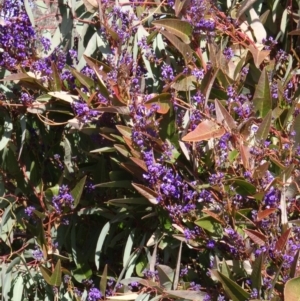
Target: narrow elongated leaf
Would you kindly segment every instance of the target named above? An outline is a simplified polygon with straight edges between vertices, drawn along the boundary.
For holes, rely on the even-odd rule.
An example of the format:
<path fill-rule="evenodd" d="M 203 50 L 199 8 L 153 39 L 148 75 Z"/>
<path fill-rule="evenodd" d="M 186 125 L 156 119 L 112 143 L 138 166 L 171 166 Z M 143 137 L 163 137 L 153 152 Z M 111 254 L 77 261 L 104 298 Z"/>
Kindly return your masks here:
<path fill-rule="evenodd" d="M 116 113 L 124 115 L 130 115 L 130 111 L 128 107 L 124 106 L 113 106 L 109 107 L 101 107 L 96 109 L 94 109 L 98 111 L 112 113 Z"/>
<path fill-rule="evenodd" d="M 142 198 L 129 198 L 113 199 L 108 201 L 107 203 L 113 205 L 124 206 L 124 204 L 133 205 L 145 205 L 149 204 L 148 200 L 146 198 L 140 197 Z"/>
<path fill-rule="evenodd" d="M 183 300 L 202 301 L 206 300 L 204 299 L 207 293 L 199 291 L 180 290 L 165 290 L 164 293 L 168 294 L 171 298 L 173 297 Z"/>
<path fill-rule="evenodd" d="M 260 246 L 264 245 L 267 239 L 265 235 L 257 231 L 249 229 L 245 229 L 244 232 L 252 239 L 254 243 L 258 244 Z"/>
<path fill-rule="evenodd" d="M 215 102 L 216 115 L 218 123 L 222 124 L 228 128 L 226 129 L 232 130 L 236 128 L 236 124 L 233 118 L 229 113 L 224 107 L 218 99 L 216 99 Z"/>
<path fill-rule="evenodd" d="M 44 279 L 48 284 L 52 285 L 51 278 L 51 274 L 52 274 L 50 270 L 42 265 L 39 266 L 40 270 L 41 274 L 42 274 Z"/>
<path fill-rule="evenodd" d="M 106 187 L 104 188 L 111 187 L 117 187 L 130 188 L 131 186 L 131 181 L 127 181 L 126 180 L 122 181 L 115 181 L 104 183 L 102 183 L 94 185 L 94 187 Z"/>
<path fill-rule="evenodd" d="M 100 282 L 100 288 L 101 292 L 103 295 L 104 297 L 105 295 L 107 283 L 107 264 L 106 264 L 103 271 Z"/>
<path fill-rule="evenodd" d="M 13 267 L 19 264 L 21 260 L 21 258 L 19 257 L 17 257 L 13 259 L 9 265 L 6 271 L 6 273 L 8 273 L 12 271 Z"/>
<path fill-rule="evenodd" d="M 3 135 L 1 138 L 0 143 L 0 151 L 4 149 L 8 143 L 10 141 L 13 128 L 13 124 L 11 119 L 9 115 L 5 112 L 4 115 Z"/>
<path fill-rule="evenodd" d="M 178 286 L 180 274 L 180 267 L 182 255 L 182 243 L 184 242 L 180 242 L 180 246 L 178 251 L 177 262 L 175 272 L 173 284 L 173 289 L 176 290 Z"/>
<path fill-rule="evenodd" d="M 181 40 L 175 36 L 175 35 L 163 30 L 162 32 L 161 30 L 161 34 L 165 36 L 174 47 L 180 52 L 184 59 L 186 63 L 189 63 L 192 59 L 193 52 L 189 45 L 185 44 L 186 43 L 181 42 Z"/>
<path fill-rule="evenodd" d="M 270 86 L 267 72 L 265 67 L 262 72 L 257 85 L 255 91 L 253 98 L 253 101 L 255 109 L 259 112 L 260 117 L 264 118 L 267 114 L 272 108 L 272 99 L 270 90 Z"/>
<path fill-rule="evenodd" d="M 157 269 L 160 283 L 165 289 L 170 289 L 172 288 L 172 284 L 174 277 L 174 270 L 169 267 L 165 265 L 157 265 L 156 268 Z"/>
<path fill-rule="evenodd" d="M 134 240 L 135 232 L 136 232 L 134 228 L 130 233 L 128 237 L 124 251 L 123 260 L 123 266 L 124 268 L 131 254 L 132 249 Z"/>
<path fill-rule="evenodd" d="M 252 184 L 244 180 L 240 179 L 230 179 L 232 180 L 228 180 L 228 182 L 231 182 L 233 187 L 235 187 L 237 193 L 238 193 L 244 196 L 254 195 L 256 192 L 256 187 Z"/>
<path fill-rule="evenodd" d="M 131 138 L 132 130 L 130 127 L 119 125 L 116 126 L 116 127 L 122 135 L 126 137 Z"/>
<path fill-rule="evenodd" d="M 71 68 L 71 71 L 74 77 L 84 86 L 89 90 L 94 89 L 95 85 L 94 80 L 93 80 L 89 77 L 79 72 L 75 69 Z"/>
<path fill-rule="evenodd" d="M 300 277 L 296 277 L 298 278 L 291 279 L 287 281 L 284 287 L 284 299 L 290 301 L 300 301 Z"/>
<path fill-rule="evenodd" d="M 205 120 L 200 123 L 194 130 L 182 138 L 182 141 L 189 142 L 200 142 L 198 141 L 208 140 L 212 138 L 219 138 L 223 135 L 225 134 L 225 130 L 223 127 L 219 127 L 215 122 L 209 120 Z"/>
<path fill-rule="evenodd" d="M 256 133 L 256 138 L 260 143 L 264 143 L 264 142 L 267 138 L 268 137 L 271 125 L 272 117 L 272 110 L 269 110 L 269 111 L 266 116 L 265 116 Z"/>
<path fill-rule="evenodd" d="M 71 104 L 79 100 L 78 96 L 72 95 L 64 91 L 53 91 L 55 92 L 50 92 L 47 94 L 51 96 L 67 102 Z"/>
<path fill-rule="evenodd" d="M 223 233 L 223 228 L 221 224 L 217 220 L 210 216 L 205 216 L 201 218 L 196 220 L 195 223 L 198 226 L 202 228 L 215 235 L 219 235 L 217 234 Z"/>
<path fill-rule="evenodd" d="M 175 0 L 175 6 L 174 4 L 175 12 L 176 17 L 178 17 L 178 16 L 183 8 L 185 4 L 188 1 L 186 0 Z"/>
<path fill-rule="evenodd" d="M 74 201 L 74 208 L 76 208 L 80 201 L 81 197 L 83 191 L 87 176 L 84 176 L 76 185 L 72 190 L 71 193 L 72 197 L 73 195 Z"/>
<path fill-rule="evenodd" d="M 292 264 L 291 262 L 290 273 L 290 278 L 294 278 L 296 275 L 297 270 L 298 266 L 300 251 L 299 249 L 298 249 L 295 255 Z"/>
<path fill-rule="evenodd" d="M 266 218 L 271 214 L 275 212 L 276 212 L 277 208 L 268 208 L 270 209 L 266 209 L 262 211 L 259 211 L 257 214 L 257 221 L 260 221 L 264 219 L 265 218 Z"/>
<path fill-rule="evenodd" d="M 108 301 L 109 300 L 124 301 L 136 300 L 136 299 L 139 295 L 136 293 L 130 293 L 128 294 L 121 295 L 115 296 L 107 296 Z"/>
<path fill-rule="evenodd" d="M 60 77 L 55 63 L 52 60 L 51 65 L 53 81 L 53 85 L 54 91 L 60 91 L 62 90 L 62 86 Z"/>
<path fill-rule="evenodd" d="M 107 222 L 102 229 L 97 242 L 95 253 L 95 264 L 97 268 L 98 271 L 99 269 L 100 261 L 100 257 L 102 249 L 103 244 L 106 237 L 109 231 L 110 227 L 110 222 Z"/>
<path fill-rule="evenodd" d="M 132 186 L 143 196 L 147 199 L 148 199 L 150 203 L 155 205 L 158 204 L 158 199 L 157 201 L 158 194 L 156 192 L 145 186 L 140 184 L 132 183 Z"/>
<path fill-rule="evenodd" d="M 287 230 L 279 237 L 279 238 L 275 245 L 275 250 L 278 252 L 282 252 L 285 247 L 287 243 L 291 230 L 291 228 Z"/>
<path fill-rule="evenodd" d="M 262 274 L 264 259 L 264 255 L 262 252 L 255 260 L 252 266 L 252 272 L 250 278 L 252 282 L 252 289 L 255 288 L 260 292 L 262 284 Z"/>
<path fill-rule="evenodd" d="M 61 267 L 61 263 L 60 259 L 59 259 L 56 264 L 55 268 L 52 275 L 51 274 L 50 282 L 51 280 L 51 285 L 54 286 L 59 287 L 61 284 L 61 275 L 62 271 Z"/>
<path fill-rule="evenodd" d="M 186 21 L 184 21 L 176 19 L 159 19 L 161 20 L 156 20 L 152 22 L 153 25 L 158 28 L 162 28 L 166 30 L 172 34 L 175 35 L 181 39 L 185 44 L 189 44 L 190 40 L 189 36 L 190 36 L 192 32 L 192 28 L 191 24 Z"/>
<path fill-rule="evenodd" d="M 223 275 L 223 274 L 216 270 L 211 270 L 211 273 L 221 282 L 226 293 L 233 301 L 247 301 L 250 296 L 251 295 L 247 292 L 241 287 L 233 281 L 227 277 Z"/>

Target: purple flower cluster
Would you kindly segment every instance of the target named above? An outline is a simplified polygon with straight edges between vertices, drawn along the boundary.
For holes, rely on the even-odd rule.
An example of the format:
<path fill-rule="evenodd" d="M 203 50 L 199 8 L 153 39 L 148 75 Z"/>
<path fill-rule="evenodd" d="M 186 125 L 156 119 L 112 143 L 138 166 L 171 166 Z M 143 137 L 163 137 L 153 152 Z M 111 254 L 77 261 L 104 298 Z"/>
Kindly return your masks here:
<path fill-rule="evenodd" d="M 232 49 L 233 48 L 227 47 L 229 48 L 225 48 L 223 52 L 224 55 L 227 60 L 230 60 L 233 56 L 234 58 L 234 53 Z"/>
<path fill-rule="evenodd" d="M 92 288 L 89 290 L 87 300 L 90 301 L 98 301 L 102 298 L 102 294 L 99 289 L 92 287 L 94 288 Z"/>
<path fill-rule="evenodd" d="M 90 109 L 86 102 L 82 101 L 84 100 L 80 100 L 72 103 L 72 106 L 77 118 L 79 118 L 81 122 L 86 123 L 90 122 L 96 118 L 96 117 L 100 116 L 100 112 L 93 109 Z"/>
<path fill-rule="evenodd" d="M 58 195 L 53 197 L 52 199 L 52 203 L 57 212 L 60 213 L 62 212 L 63 208 L 67 207 L 72 209 L 73 207 L 74 198 L 73 197 L 69 192 L 70 188 L 66 185 L 61 185 L 59 189 L 59 193 Z"/>
<path fill-rule="evenodd" d="M 34 213 L 35 212 L 33 211 L 37 209 L 33 206 L 28 206 L 28 207 L 24 209 L 26 210 L 24 210 L 26 215 L 29 217 L 32 217 Z"/>
<path fill-rule="evenodd" d="M 161 70 L 162 80 L 166 82 L 170 82 L 174 80 L 175 76 L 174 78 L 174 72 L 171 66 L 166 64 L 164 64 L 163 66 L 162 64 Z"/>
<path fill-rule="evenodd" d="M 32 255 L 34 259 L 38 261 L 42 261 L 44 257 L 43 258 L 43 253 L 38 247 L 37 249 L 32 251 Z"/>

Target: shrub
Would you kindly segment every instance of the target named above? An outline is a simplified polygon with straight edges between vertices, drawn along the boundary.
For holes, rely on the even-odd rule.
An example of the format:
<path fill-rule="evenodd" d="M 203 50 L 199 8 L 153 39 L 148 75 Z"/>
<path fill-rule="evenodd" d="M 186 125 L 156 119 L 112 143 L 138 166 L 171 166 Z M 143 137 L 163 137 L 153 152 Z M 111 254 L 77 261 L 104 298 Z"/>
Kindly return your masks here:
<path fill-rule="evenodd" d="M 3 0 L 0 16 L 0 122 L 1 222 L 0 226 L 1 292 L 3 300 L 134 300 L 141 301 L 169 299 L 217 301 L 226 300 L 299 300 L 299 184 L 300 132 L 299 95 L 298 2 L 228 1 L 191 0 L 159 1 L 101 1 L 91 0 L 47 2 Z M 49 16 L 53 21 L 47 29 L 45 21 Z"/>

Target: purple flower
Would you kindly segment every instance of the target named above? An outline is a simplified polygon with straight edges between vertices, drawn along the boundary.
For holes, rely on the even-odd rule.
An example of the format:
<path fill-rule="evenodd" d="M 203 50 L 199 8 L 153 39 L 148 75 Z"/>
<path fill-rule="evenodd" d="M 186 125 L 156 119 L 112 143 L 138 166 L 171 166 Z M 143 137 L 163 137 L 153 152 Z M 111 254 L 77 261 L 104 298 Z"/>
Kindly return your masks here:
<path fill-rule="evenodd" d="M 213 249 L 215 246 L 215 241 L 211 239 L 207 242 L 206 247 L 209 249 Z"/>
<path fill-rule="evenodd" d="M 172 67 L 170 65 L 164 64 L 161 68 L 161 73 L 163 81 L 170 82 L 168 81 L 173 81 L 174 79 L 174 75 Z"/>
<path fill-rule="evenodd" d="M 50 51 L 51 47 L 51 42 L 48 38 L 42 37 L 40 40 L 41 43 L 43 47 L 45 52 L 46 52 Z"/>
<path fill-rule="evenodd" d="M 58 195 L 53 197 L 52 199 L 52 203 L 57 212 L 59 212 L 60 213 L 63 209 L 65 207 L 73 208 L 73 204 L 74 200 L 73 196 L 69 193 L 69 189 L 67 185 L 62 185 L 59 189 L 59 193 Z"/>
<path fill-rule="evenodd" d="M 33 212 L 36 208 L 32 206 L 28 206 L 28 207 L 24 209 L 26 210 L 24 210 L 26 215 L 29 217 L 32 217 L 34 213 L 35 212 Z"/>
<path fill-rule="evenodd" d="M 196 282 L 191 282 L 190 285 L 190 289 L 196 291 L 200 291 L 201 285 L 199 284 L 194 283 Z"/>
<path fill-rule="evenodd" d="M 234 54 L 233 50 L 229 47 L 227 48 L 225 48 L 223 52 L 224 55 L 227 60 L 230 60 L 234 55 Z"/>
<path fill-rule="evenodd" d="M 90 301 L 97 301 L 102 298 L 102 294 L 101 294 L 100 290 L 99 290 L 96 288 L 91 288 L 89 291 L 87 300 Z"/>
<path fill-rule="evenodd" d="M 187 275 L 188 271 L 188 267 L 185 267 L 181 269 L 180 273 L 180 277 L 184 277 L 182 276 Z"/>
<path fill-rule="evenodd" d="M 43 254 L 41 250 L 37 248 L 37 249 L 32 251 L 33 258 L 38 261 L 42 261 L 43 259 Z"/>

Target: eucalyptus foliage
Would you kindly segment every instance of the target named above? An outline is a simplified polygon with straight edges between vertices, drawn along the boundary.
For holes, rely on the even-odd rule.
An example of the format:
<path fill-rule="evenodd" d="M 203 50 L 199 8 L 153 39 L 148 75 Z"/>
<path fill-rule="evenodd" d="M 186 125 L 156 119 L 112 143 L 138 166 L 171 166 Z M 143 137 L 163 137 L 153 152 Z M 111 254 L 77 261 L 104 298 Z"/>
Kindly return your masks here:
<path fill-rule="evenodd" d="M 155 1 L 65 0 L 2 0 L 0 12 L 0 290 L 2 300 L 124 300 L 151 301 L 167 299 L 202 301 L 299 300 L 300 203 L 299 199 L 300 173 L 299 39 L 300 1 L 172 0 Z"/>

